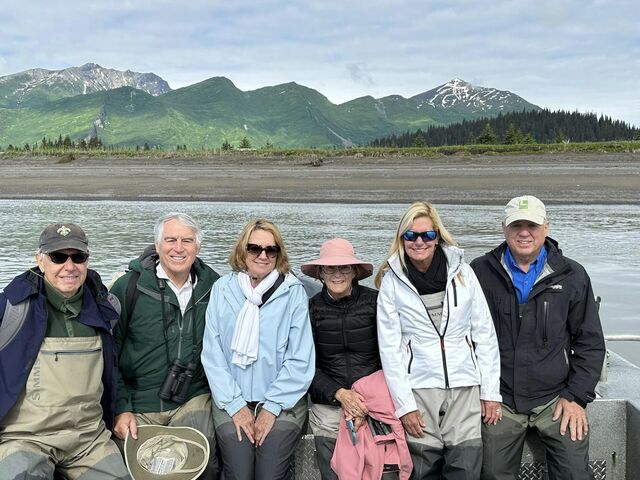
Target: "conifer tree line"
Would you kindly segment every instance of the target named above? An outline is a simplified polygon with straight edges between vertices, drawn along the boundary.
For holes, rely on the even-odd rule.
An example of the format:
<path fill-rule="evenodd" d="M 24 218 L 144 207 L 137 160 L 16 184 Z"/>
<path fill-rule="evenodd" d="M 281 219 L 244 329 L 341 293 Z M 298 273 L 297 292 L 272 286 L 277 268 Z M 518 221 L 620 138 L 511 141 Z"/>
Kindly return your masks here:
<path fill-rule="evenodd" d="M 45 136 L 43 137 L 41 141 L 31 145 L 29 143 L 25 143 L 22 147 L 9 144 L 7 148 L 8 151 L 15 151 L 20 150 L 24 151 L 39 150 L 48 150 L 55 149 L 72 150 L 76 149 L 83 150 L 89 150 L 102 149 L 104 146 L 101 140 L 96 136 L 92 136 L 87 142 L 84 138 L 76 142 L 72 140 L 68 134 L 63 139 L 62 135 L 59 135 L 58 139 L 54 140 Z"/>
<path fill-rule="evenodd" d="M 640 128 L 633 127 L 627 123 L 607 116 L 588 113 L 543 110 L 502 113 L 493 118 L 485 118 L 444 126 L 431 127 L 425 130 L 409 131 L 402 134 L 394 134 L 374 140 L 369 145 L 375 147 L 399 147 L 446 146 L 472 144 L 517 144 L 540 143 L 584 142 L 627 140 L 640 140 Z"/>

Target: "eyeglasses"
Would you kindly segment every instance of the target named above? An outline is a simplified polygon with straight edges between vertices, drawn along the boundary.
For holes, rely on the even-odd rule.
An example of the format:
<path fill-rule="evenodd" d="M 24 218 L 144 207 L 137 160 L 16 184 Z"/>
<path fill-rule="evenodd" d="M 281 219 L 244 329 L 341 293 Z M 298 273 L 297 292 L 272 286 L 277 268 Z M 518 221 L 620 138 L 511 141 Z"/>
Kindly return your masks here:
<path fill-rule="evenodd" d="M 437 236 L 437 231 L 433 230 L 421 232 L 411 231 L 413 230 L 409 230 L 402 234 L 402 237 L 404 240 L 414 242 L 420 237 L 424 242 L 431 241 L 435 240 Z"/>
<path fill-rule="evenodd" d="M 54 264 L 65 264 L 70 257 L 74 264 L 82 264 L 86 262 L 89 258 L 89 254 L 81 252 L 69 254 L 60 252 L 51 252 L 46 254 Z"/>
<path fill-rule="evenodd" d="M 321 266 L 322 273 L 329 275 L 333 275 L 338 272 L 344 275 L 347 275 L 353 272 L 353 265 L 342 265 L 338 266 Z"/>
<path fill-rule="evenodd" d="M 260 256 L 264 250 L 268 258 L 275 258 L 280 251 L 280 247 L 277 245 L 273 245 L 263 246 L 255 244 L 249 243 L 246 248 L 247 252 L 251 254 L 256 256 Z"/>

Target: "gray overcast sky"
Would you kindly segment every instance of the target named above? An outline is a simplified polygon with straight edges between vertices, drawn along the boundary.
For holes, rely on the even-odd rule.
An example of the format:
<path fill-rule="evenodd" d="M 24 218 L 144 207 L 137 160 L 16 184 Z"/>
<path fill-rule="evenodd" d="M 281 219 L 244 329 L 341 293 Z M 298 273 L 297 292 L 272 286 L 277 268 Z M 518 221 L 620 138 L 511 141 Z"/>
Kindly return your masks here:
<path fill-rule="evenodd" d="M 226 76 L 242 91 L 293 81 L 317 90 L 336 104 L 365 95 L 380 97 L 396 93 L 408 98 L 457 77 L 480 86 L 509 90 L 542 107 L 603 114 L 640 126 L 640 31 L 636 1 L 572 0 L 520 0 L 487 2 L 479 0 L 316 0 L 173 0 L 137 1 L 120 0 L 27 0 L 3 3 L 0 36 L 0 77 L 35 67 L 55 70 L 93 62 L 108 68 L 157 73 L 175 89 L 216 76 Z"/>

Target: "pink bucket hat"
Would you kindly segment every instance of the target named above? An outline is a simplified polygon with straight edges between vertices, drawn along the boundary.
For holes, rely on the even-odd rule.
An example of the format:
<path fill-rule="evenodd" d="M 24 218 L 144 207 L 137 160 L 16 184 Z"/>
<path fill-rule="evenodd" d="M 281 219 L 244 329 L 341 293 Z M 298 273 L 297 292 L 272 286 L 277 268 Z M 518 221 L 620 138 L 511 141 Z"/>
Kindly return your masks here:
<path fill-rule="evenodd" d="M 301 270 L 304 274 L 314 278 L 320 278 L 320 266 L 329 266 L 352 265 L 356 265 L 356 279 L 360 280 L 371 276 L 373 272 L 373 264 L 365 262 L 357 258 L 352 244 L 347 240 L 340 238 L 334 238 L 324 242 L 320 248 L 320 255 L 319 259 L 306 263 L 301 266 Z"/>

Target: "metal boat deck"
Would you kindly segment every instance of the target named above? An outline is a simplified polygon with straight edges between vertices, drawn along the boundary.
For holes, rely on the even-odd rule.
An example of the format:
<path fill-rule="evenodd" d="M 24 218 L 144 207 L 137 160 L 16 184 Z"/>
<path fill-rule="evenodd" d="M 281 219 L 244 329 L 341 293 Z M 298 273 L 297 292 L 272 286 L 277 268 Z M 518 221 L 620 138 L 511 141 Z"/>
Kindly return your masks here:
<path fill-rule="evenodd" d="M 617 354 L 609 351 L 602 378 L 596 389 L 598 398 L 588 406 L 590 446 L 590 463 L 596 480 L 613 479 L 622 479 L 633 480 L 640 479 L 640 368 Z M 521 468 L 518 480 L 547 480 L 547 475 L 544 451 L 535 434 L 531 434 L 526 439 Z M 294 471 L 296 480 L 320 480 L 320 475 L 315 462 L 315 447 L 311 433 L 303 435 L 296 452 Z M 620 338 L 608 337 L 609 340 L 620 340 Z"/>

